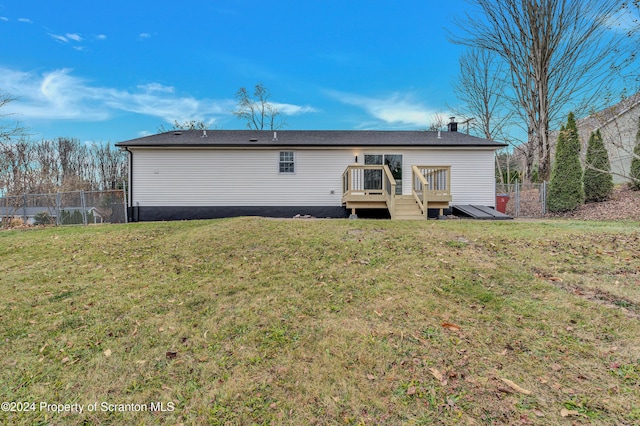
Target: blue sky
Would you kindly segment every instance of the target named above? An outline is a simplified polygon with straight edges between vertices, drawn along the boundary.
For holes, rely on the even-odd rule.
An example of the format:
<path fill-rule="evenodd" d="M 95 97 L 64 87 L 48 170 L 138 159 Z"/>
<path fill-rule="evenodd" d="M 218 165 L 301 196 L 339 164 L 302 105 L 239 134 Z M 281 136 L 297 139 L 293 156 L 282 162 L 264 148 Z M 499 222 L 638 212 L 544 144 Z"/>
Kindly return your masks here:
<path fill-rule="evenodd" d="M 34 138 L 76 137 L 84 141 L 119 141 L 157 132 L 159 125 L 169 127 L 173 120 L 202 120 L 212 128 L 243 129 L 246 125 L 232 115 L 237 90 L 261 82 L 271 91 L 271 99 L 286 116 L 287 129 L 411 129 L 427 127 L 437 112 L 446 114 L 447 104 L 456 103 L 450 84 L 457 72 L 459 47 L 448 43 L 446 29 L 455 13 L 466 5 L 463 0 L 440 1 L 410 0 L 396 2 L 371 0 L 287 0 L 269 1 L 239 0 L 187 0 L 177 1 L 120 0 L 100 1 L 0 0 L 0 91 L 18 98 L 0 111 L 22 122 Z"/>
<path fill-rule="evenodd" d="M 285 116 L 289 129 L 416 129 L 428 127 L 437 113 L 448 116 L 448 105 L 456 106 L 452 85 L 458 71 L 458 57 L 463 48 L 447 42 L 447 29 L 456 30 L 451 19 L 468 5 L 464 0 L 435 1 L 427 0 L 322 0 L 180 0 L 116 0 L 102 1 L 0 0 L 0 91 L 10 94 L 17 99 L 0 110 L 28 128 L 33 138 L 75 137 L 83 141 L 116 142 L 158 132 L 161 124 L 168 128 L 173 121 L 197 120 L 206 122 L 210 128 L 243 129 L 246 125 L 232 115 L 237 89 L 263 83 L 272 93 L 271 99 Z"/>

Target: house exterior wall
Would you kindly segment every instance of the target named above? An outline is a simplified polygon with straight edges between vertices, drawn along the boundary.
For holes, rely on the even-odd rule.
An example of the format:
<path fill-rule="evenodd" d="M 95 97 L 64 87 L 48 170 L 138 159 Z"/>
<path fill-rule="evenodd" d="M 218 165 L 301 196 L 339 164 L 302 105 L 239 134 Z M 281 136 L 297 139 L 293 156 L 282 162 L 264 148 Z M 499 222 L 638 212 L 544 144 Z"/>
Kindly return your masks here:
<path fill-rule="evenodd" d="M 638 122 L 640 118 L 640 93 L 636 93 L 617 104 L 593 114 L 577 122 L 579 135 L 583 148 L 581 153 L 584 166 L 588 141 L 592 132 L 600 129 L 609 156 L 614 184 L 625 183 L 629 181 L 631 163 L 638 130 Z"/>
<path fill-rule="evenodd" d="M 479 204 L 493 206 L 495 202 L 494 148 L 407 148 L 389 147 L 300 148 L 276 147 L 271 148 L 238 149 L 204 148 L 197 149 L 183 148 L 132 148 L 131 205 L 143 207 L 155 206 L 170 207 L 234 206 L 238 207 L 265 206 L 293 207 L 300 206 L 329 206 L 341 208 L 342 185 L 342 175 L 348 165 L 353 164 L 357 155 L 362 165 L 365 154 L 403 154 L 403 195 L 411 195 L 411 165 L 451 165 L 451 178 L 452 204 Z M 279 155 L 280 151 L 293 151 L 295 156 L 295 173 L 279 173 Z"/>
<path fill-rule="evenodd" d="M 348 151 L 302 150 L 283 148 L 274 150 L 259 149 L 253 150 L 240 149 L 234 150 L 208 149 L 138 149 L 134 151 L 133 184 L 133 203 L 148 206 L 270 206 L 341 205 L 341 178 L 346 166 L 354 161 L 354 156 Z M 295 173 L 279 173 L 279 155 L 280 151 L 293 151 L 295 156 Z"/>
<path fill-rule="evenodd" d="M 611 164 L 611 172 L 613 175 L 613 182 L 617 184 L 630 181 L 626 176 L 630 176 L 632 155 L 636 140 L 636 134 L 638 130 L 638 117 L 640 114 L 640 108 L 635 108 L 600 126 L 600 132 L 609 156 L 609 161 Z M 587 153 L 587 146 L 591 132 L 596 129 L 591 126 L 586 125 L 579 128 L 580 136 L 584 146 L 583 153 Z"/>
<path fill-rule="evenodd" d="M 466 148 L 464 149 L 440 149 L 418 150 L 407 150 L 404 155 L 403 182 L 408 182 L 403 187 L 403 195 L 411 195 L 411 165 L 451 165 L 451 184 L 452 204 L 477 204 L 489 206 L 495 206 L 495 153 L 494 149 Z"/>

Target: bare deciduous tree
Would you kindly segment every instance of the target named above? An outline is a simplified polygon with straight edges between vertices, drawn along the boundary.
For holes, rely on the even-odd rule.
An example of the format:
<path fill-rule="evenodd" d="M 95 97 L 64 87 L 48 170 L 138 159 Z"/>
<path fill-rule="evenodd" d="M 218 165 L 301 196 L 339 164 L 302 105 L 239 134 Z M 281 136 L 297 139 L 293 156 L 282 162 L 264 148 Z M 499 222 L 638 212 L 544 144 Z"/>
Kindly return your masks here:
<path fill-rule="evenodd" d="M 10 196 L 25 194 L 39 194 L 83 190 L 110 190 L 118 188 L 127 176 L 127 164 L 125 155 L 108 144 L 94 144 L 90 146 L 82 143 L 76 139 L 59 138 L 54 140 L 43 140 L 39 142 L 33 142 L 23 139 L 0 145 L 0 194 Z"/>
<path fill-rule="evenodd" d="M 171 128 L 166 129 L 163 124 L 158 127 L 158 133 L 162 133 L 170 131 L 179 131 L 186 130 L 184 131 L 193 130 L 207 130 L 208 127 L 207 124 L 202 121 L 198 120 L 187 120 L 183 122 L 178 122 L 180 121 L 175 120 Z"/>
<path fill-rule="evenodd" d="M 534 157 L 537 157 L 539 179 L 549 179 L 550 173 L 549 129 L 552 122 L 557 122 L 568 106 L 576 108 L 579 100 L 592 99 L 604 85 L 612 64 L 621 63 L 613 45 L 618 39 L 609 30 L 607 22 L 620 8 L 619 0 L 602 0 L 597 2 L 589 0 L 468 0 L 475 8 L 457 22 L 463 35 L 452 36 L 452 42 L 491 51 L 498 55 L 507 67 L 514 110 L 519 114 L 527 130 L 527 157 L 526 172 L 528 177 L 532 175 Z"/>
<path fill-rule="evenodd" d="M 445 117 L 442 113 L 438 112 L 432 115 L 431 122 L 426 130 L 430 131 L 434 131 L 443 130 L 446 126 L 446 122 L 447 124 Z"/>
<path fill-rule="evenodd" d="M 14 137 L 18 137 L 24 135 L 25 130 L 18 122 L 12 123 L 6 123 L 3 119 L 0 123 L 0 143 L 7 142 Z M 0 92 L 0 108 L 4 107 L 11 102 L 15 100 L 11 95 L 4 93 Z M 0 120 L 8 116 L 5 114 L 0 114 Z"/>
<path fill-rule="evenodd" d="M 105 190 L 112 190 L 116 189 L 126 180 L 127 164 L 127 158 L 124 153 L 116 149 L 110 144 L 97 144 L 92 146 L 91 153 L 96 169 L 97 181 L 98 189 Z"/>
<path fill-rule="evenodd" d="M 509 123 L 514 114 L 512 110 L 508 108 L 508 101 L 505 95 L 506 85 L 506 75 L 503 62 L 498 59 L 491 51 L 472 48 L 460 57 L 460 73 L 454 85 L 454 90 L 458 99 L 462 102 L 462 106 L 454 110 L 458 116 L 472 118 L 469 124 L 469 128 L 472 134 L 492 140 L 506 141 L 510 138 L 505 134 L 505 128 Z"/>
<path fill-rule="evenodd" d="M 236 94 L 237 103 L 237 107 L 233 114 L 238 118 L 245 121 L 248 129 L 257 130 L 275 130 L 283 128 L 286 124 L 284 118 L 281 114 L 276 106 L 269 102 L 270 94 L 269 90 L 261 82 L 254 87 L 253 97 L 245 87 L 240 88 Z"/>
<path fill-rule="evenodd" d="M 16 141 L 24 136 L 24 130 L 18 122 L 10 123 L 4 120 L 9 115 L 5 114 L 0 114 L 0 195 L 6 194 L 8 188 L 12 189 L 18 186 L 25 184 L 27 180 L 26 169 L 26 165 L 30 159 L 27 148 L 23 142 Z M 0 108 L 5 106 L 16 99 L 5 93 L 0 93 Z"/>
<path fill-rule="evenodd" d="M 506 143 L 513 144 L 514 142 L 506 130 L 514 114 L 505 95 L 506 87 L 506 74 L 504 68 L 504 64 L 493 52 L 476 48 L 471 48 L 459 58 L 460 72 L 454 84 L 454 90 L 458 99 L 462 102 L 462 106 L 454 109 L 456 115 L 467 118 L 464 122 L 467 128 L 467 132 L 477 136 Z M 496 155 L 497 176 L 503 182 L 503 156 Z M 504 166 L 509 169 L 511 163 L 507 152 Z M 507 170 L 506 176 L 511 176 L 510 170 Z"/>

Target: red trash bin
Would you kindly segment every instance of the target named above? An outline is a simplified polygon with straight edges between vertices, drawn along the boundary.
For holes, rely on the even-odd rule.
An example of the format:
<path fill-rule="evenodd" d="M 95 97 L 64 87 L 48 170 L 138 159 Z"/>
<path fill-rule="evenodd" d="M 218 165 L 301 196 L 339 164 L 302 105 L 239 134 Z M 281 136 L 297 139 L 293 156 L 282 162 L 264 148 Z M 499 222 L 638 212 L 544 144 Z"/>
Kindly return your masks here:
<path fill-rule="evenodd" d="M 496 196 L 496 210 L 504 214 L 506 213 L 506 207 L 508 202 L 510 198 L 510 196 L 506 194 L 501 194 Z"/>

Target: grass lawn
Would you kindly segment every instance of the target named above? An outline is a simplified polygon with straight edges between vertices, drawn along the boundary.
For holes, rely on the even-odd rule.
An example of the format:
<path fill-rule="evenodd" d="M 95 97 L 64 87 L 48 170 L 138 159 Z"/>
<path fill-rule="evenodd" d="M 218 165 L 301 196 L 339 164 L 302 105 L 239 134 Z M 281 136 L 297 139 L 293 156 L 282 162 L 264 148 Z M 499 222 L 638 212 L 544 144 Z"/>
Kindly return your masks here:
<path fill-rule="evenodd" d="M 240 218 L 223 220 L 36 229 L 0 232 L 0 391 L 3 402 L 0 423 L 29 425 L 132 424 L 316 424 L 320 425 L 429 424 L 640 424 L 640 223 L 631 222 L 542 221 L 538 222 L 322 220 L 285 220 Z"/>

